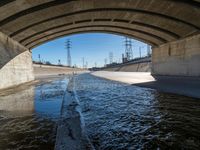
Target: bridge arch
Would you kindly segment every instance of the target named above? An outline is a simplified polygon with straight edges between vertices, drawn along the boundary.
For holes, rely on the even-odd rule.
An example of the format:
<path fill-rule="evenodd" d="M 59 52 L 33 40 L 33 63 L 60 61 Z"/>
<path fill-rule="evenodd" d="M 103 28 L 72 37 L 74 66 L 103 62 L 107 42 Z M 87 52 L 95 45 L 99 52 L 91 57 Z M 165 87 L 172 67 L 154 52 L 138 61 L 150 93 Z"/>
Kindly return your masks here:
<path fill-rule="evenodd" d="M 153 55 L 153 67 L 157 69 L 156 74 L 167 74 L 170 70 L 171 62 L 177 63 L 181 69 L 178 74 L 184 75 L 188 75 L 188 70 L 185 66 L 189 68 L 197 65 L 193 64 L 199 63 L 200 53 L 199 51 L 200 47 L 199 41 L 200 35 L 200 0 L 4 0 L 0 2 L 0 69 L 7 63 L 18 55 L 26 51 L 31 51 L 31 49 L 51 40 L 67 35 L 88 32 L 102 32 L 111 33 L 129 36 L 136 39 L 149 44 L 153 46 L 153 51 L 155 55 Z M 200 71 L 197 67 L 193 69 L 196 75 L 200 75 Z M 169 49 L 173 51 L 172 56 L 168 56 L 167 52 Z M 163 66 L 166 71 L 159 72 Z M 175 66 L 174 72 L 176 72 L 176 68 Z M 172 74 L 177 76 L 177 73 Z M 189 65 L 184 65 L 186 63 Z"/>
<path fill-rule="evenodd" d="M 6 0 L 0 4 L 0 27 L 1 31 L 28 48 L 32 48 L 40 43 L 45 42 L 53 38 L 59 37 L 62 35 L 67 35 L 67 33 L 82 32 L 88 31 L 89 27 L 92 31 L 96 30 L 108 32 L 114 32 L 123 34 L 128 33 L 134 37 L 152 45 L 156 46 L 199 33 L 200 25 L 200 19 L 196 19 L 200 17 L 200 3 L 196 0 L 150 0 L 146 1 L 142 0 L 86 0 L 42 0 L 44 1 L 36 0 L 27 1 L 25 0 Z"/>

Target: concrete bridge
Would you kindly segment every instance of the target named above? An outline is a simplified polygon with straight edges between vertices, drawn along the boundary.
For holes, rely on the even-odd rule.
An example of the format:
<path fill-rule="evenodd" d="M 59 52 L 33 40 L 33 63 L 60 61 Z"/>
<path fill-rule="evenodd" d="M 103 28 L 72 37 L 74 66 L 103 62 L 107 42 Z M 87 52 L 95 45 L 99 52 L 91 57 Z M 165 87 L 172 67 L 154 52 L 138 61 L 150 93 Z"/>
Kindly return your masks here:
<path fill-rule="evenodd" d="M 152 74 L 161 75 L 186 76 L 200 76 L 200 0 L 4 0 L 0 2 L 0 88 L 4 88 L 10 86 L 30 81 L 34 79 L 32 71 L 31 52 L 33 48 L 51 40 L 68 35 L 86 32 L 103 32 L 129 36 L 149 44 L 153 46 L 152 69 Z"/>

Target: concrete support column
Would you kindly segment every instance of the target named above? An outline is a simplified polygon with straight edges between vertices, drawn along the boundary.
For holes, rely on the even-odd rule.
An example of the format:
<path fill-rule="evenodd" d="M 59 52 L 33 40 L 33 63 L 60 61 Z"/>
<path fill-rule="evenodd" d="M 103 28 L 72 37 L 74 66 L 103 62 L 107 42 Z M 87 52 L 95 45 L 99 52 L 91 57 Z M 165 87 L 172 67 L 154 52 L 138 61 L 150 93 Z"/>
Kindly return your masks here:
<path fill-rule="evenodd" d="M 0 89 L 6 88 L 17 85 L 34 80 L 33 68 L 32 63 L 32 56 L 30 51 L 26 48 L 20 44 L 2 33 L 0 33 Z"/>
<path fill-rule="evenodd" d="M 161 46 L 153 48 L 152 57 L 152 74 L 157 75 L 162 75 L 183 76 L 193 76 L 200 77 L 200 34 L 176 41 L 161 45 Z"/>

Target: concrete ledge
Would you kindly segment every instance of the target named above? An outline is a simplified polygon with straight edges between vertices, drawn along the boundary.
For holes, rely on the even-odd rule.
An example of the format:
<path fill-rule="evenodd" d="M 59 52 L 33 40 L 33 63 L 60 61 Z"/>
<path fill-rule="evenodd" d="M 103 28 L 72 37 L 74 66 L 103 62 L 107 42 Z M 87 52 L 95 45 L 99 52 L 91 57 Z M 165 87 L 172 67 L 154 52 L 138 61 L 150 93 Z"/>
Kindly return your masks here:
<path fill-rule="evenodd" d="M 94 149 L 87 136 L 85 133 L 84 129 L 84 125 L 83 121 L 81 117 L 79 103 L 75 93 L 74 88 L 73 80 L 72 78 L 68 86 L 68 90 L 66 92 L 64 96 L 61 112 L 61 117 L 58 125 L 57 132 L 55 148 L 55 150 L 92 150 Z"/>

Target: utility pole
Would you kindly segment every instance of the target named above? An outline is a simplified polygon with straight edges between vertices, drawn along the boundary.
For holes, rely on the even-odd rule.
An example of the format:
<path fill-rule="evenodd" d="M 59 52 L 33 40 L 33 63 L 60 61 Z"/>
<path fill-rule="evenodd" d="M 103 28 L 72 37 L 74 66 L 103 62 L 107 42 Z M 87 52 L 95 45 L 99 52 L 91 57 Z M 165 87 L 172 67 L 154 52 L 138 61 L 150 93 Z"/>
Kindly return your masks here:
<path fill-rule="evenodd" d="M 125 56 L 128 62 L 129 61 L 132 59 L 133 59 L 132 45 L 132 42 L 130 38 L 126 37 L 125 38 Z"/>
<path fill-rule="evenodd" d="M 110 52 L 109 54 L 110 64 L 114 63 L 113 62 L 113 52 Z"/>
<path fill-rule="evenodd" d="M 87 70 L 88 66 L 88 62 L 86 61 L 85 67 Z"/>
<path fill-rule="evenodd" d="M 67 66 L 71 67 L 71 56 L 70 52 L 71 46 L 71 42 L 69 38 L 65 43 L 65 46 L 67 50 Z"/>
<path fill-rule="evenodd" d="M 85 68 L 85 61 L 83 56 L 82 61 L 82 68 Z"/>
<path fill-rule="evenodd" d="M 41 68 L 41 57 L 39 53 L 38 57 L 40 66 Z"/>
<path fill-rule="evenodd" d="M 58 65 L 61 65 L 61 60 L 59 58 L 58 62 Z"/>
<path fill-rule="evenodd" d="M 139 47 L 139 53 L 140 59 L 142 57 L 141 54 L 141 47 Z"/>
<path fill-rule="evenodd" d="M 147 56 L 150 57 L 151 55 L 151 49 L 150 45 L 147 45 Z"/>
<path fill-rule="evenodd" d="M 39 53 L 38 58 L 40 64 L 41 62 L 41 57 Z"/>
<path fill-rule="evenodd" d="M 107 58 L 104 59 L 105 66 L 106 68 L 107 62 Z"/>

